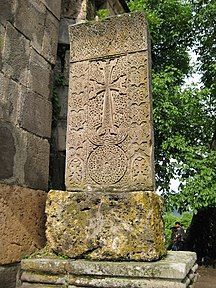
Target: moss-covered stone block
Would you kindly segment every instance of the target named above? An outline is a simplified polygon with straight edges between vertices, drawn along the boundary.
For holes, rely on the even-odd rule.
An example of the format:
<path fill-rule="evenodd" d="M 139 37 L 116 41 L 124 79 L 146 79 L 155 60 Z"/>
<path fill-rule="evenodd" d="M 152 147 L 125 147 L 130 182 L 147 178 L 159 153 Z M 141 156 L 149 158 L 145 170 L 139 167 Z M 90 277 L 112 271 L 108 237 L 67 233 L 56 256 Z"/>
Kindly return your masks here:
<path fill-rule="evenodd" d="M 53 191 L 48 192 L 48 198 L 46 207 L 47 221 L 47 228 L 46 233 L 49 246 L 57 253 L 73 258 L 82 258 L 94 260 L 122 260 L 151 261 L 159 259 L 166 253 L 164 243 L 163 224 L 161 215 L 162 209 L 162 202 L 160 197 L 152 192 L 139 191 L 128 193 L 104 193 L 100 192 L 88 193 L 79 192 Z"/>

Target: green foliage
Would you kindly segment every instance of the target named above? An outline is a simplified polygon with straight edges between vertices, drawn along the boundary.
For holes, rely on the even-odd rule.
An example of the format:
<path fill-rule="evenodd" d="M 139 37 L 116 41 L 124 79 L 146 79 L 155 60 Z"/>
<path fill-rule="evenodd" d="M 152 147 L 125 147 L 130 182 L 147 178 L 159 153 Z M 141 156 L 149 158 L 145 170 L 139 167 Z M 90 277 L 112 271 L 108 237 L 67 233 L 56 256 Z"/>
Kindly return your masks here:
<path fill-rule="evenodd" d="M 58 73 L 60 74 L 55 75 L 54 81 L 54 85 L 55 87 L 64 86 L 66 82 L 65 79 L 64 75 L 62 73 Z"/>
<path fill-rule="evenodd" d="M 129 5 L 132 10 L 144 10 L 148 21 L 152 39 L 152 75 L 155 141 L 156 181 L 165 198 L 168 209 L 176 208 L 180 211 L 191 210 L 195 212 L 202 207 L 216 206 L 216 176 L 215 172 L 216 154 L 216 123 L 215 119 L 216 111 L 216 65 L 215 61 L 216 33 L 215 26 L 216 16 L 216 1 L 211 1 L 153 0 L 130 0 Z M 202 85 L 183 86 L 186 76 L 190 76 L 192 72 L 202 73 Z M 189 61 L 190 57 L 188 51 L 195 47 L 200 65 L 192 66 Z M 179 190 L 177 194 L 170 190 L 170 181 L 173 177 L 180 180 Z"/>
<path fill-rule="evenodd" d="M 213 0 L 203 1 L 194 1 L 195 20 L 194 20 L 197 32 L 195 35 L 197 44 L 196 49 L 199 54 L 200 67 L 199 67 L 202 73 L 202 81 L 206 87 L 213 89 L 216 93 L 216 28 L 215 30 L 216 24 L 216 1 Z"/>
<path fill-rule="evenodd" d="M 192 20 L 192 8 L 190 4 L 177 0 L 168 0 L 164 1 L 154 0 L 134 0 L 129 3 L 130 8 L 132 11 L 137 10 L 141 10 L 145 11 L 145 14 L 148 21 L 152 40 L 152 59 L 154 72 L 161 72 L 166 67 L 173 66 L 186 75 L 189 71 L 189 57 L 187 51 L 187 47 L 190 47 L 193 41 Z M 176 80 L 179 80 L 178 76 Z"/>
<path fill-rule="evenodd" d="M 55 127 L 56 127 L 59 120 L 60 113 L 61 111 L 61 107 L 59 99 L 58 91 L 58 87 L 64 86 L 65 84 L 65 79 L 63 74 L 61 73 L 59 73 L 59 74 L 55 76 L 53 85 L 52 94 L 52 99 L 51 97 L 52 105 L 52 126 Z"/>
<path fill-rule="evenodd" d="M 49 246 L 45 246 L 45 247 L 39 250 L 37 250 L 30 255 L 26 256 L 23 256 L 22 259 L 39 259 L 44 258 L 55 259 L 59 259 L 66 260 L 70 258 L 68 256 L 59 254 L 54 252 Z"/>
<path fill-rule="evenodd" d="M 99 19 L 102 20 L 110 16 L 110 11 L 107 9 L 99 9 L 101 10 L 96 11 L 96 17 L 97 15 Z"/>
<path fill-rule="evenodd" d="M 171 239 L 172 230 L 170 228 L 174 226 L 177 221 L 181 223 L 185 231 L 187 231 L 188 227 L 190 226 L 193 215 L 192 213 L 188 212 L 184 212 L 184 213 L 180 215 L 176 215 L 172 213 L 165 213 L 163 216 L 165 228 L 165 232 L 166 246 L 168 249 L 171 249 L 172 244 Z"/>

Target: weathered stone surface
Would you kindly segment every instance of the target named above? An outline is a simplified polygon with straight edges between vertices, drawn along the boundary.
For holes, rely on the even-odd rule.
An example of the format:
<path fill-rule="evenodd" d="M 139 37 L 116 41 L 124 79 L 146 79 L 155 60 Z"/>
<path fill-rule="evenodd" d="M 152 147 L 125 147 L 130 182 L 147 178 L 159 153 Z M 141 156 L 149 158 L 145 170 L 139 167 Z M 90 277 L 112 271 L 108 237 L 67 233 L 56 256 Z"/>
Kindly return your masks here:
<path fill-rule="evenodd" d="M 5 38 L 5 34 L 6 30 L 4 26 L 0 24 L 0 69 L 2 69 L 2 65 L 3 51 Z M 1 15 L 0 17 L 1 19 Z"/>
<path fill-rule="evenodd" d="M 86 9 L 88 0 L 64 0 L 62 1 L 61 16 L 67 18 L 75 19 L 78 21 L 82 20 L 86 20 L 86 15 L 87 11 Z"/>
<path fill-rule="evenodd" d="M 46 209 L 47 218 L 46 229 L 47 240 L 50 246 L 53 250 L 61 254 L 71 257 L 81 257 L 89 259 L 107 259 L 144 260 L 150 261 L 158 259 L 165 254 L 163 231 L 163 224 L 160 215 L 162 207 L 160 198 L 155 193 L 147 192 L 115 193 L 88 193 L 80 192 L 74 193 L 62 191 L 49 191 Z"/>
<path fill-rule="evenodd" d="M 70 67 L 69 69 L 70 63 L 70 50 L 66 50 L 65 54 L 64 63 L 64 76 L 66 83 L 65 81 L 65 85 L 67 85 L 68 87 L 69 83 L 69 75 L 70 77 L 69 73 Z"/>
<path fill-rule="evenodd" d="M 20 94 L 20 85 L 16 82 L 0 73 L 0 83 L 1 87 L 0 96 L 0 119 L 2 119 L 2 121 L 8 121 L 14 124 L 18 123 L 19 106 Z"/>
<path fill-rule="evenodd" d="M 15 141 L 13 136 L 9 128 L 5 126 L 0 126 L 0 180 L 2 180 L 10 178 L 13 176 L 14 160 L 14 157 L 16 152 Z"/>
<path fill-rule="evenodd" d="M 71 62 L 98 58 L 99 57 L 104 57 L 139 51 L 147 50 L 148 46 L 147 29 L 147 24 L 145 19 L 142 13 L 133 13 L 129 14 L 118 15 L 118 17 L 111 17 L 101 21 L 90 23 L 75 25 L 70 27 L 71 53 Z"/>
<path fill-rule="evenodd" d="M 11 1 L 5 0 L 1 0 L 0 3 L 0 23 L 6 26 L 6 21 L 13 22 L 14 18 L 14 16 L 16 0 L 9 0 Z"/>
<path fill-rule="evenodd" d="M 122 192 L 123 191 L 154 190 L 153 134 L 149 66 L 149 53 L 147 43 L 147 30 L 143 14 L 138 13 L 134 15 L 130 14 L 91 24 L 82 24 L 71 27 L 71 61 L 85 60 L 94 57 L 94 59 L 71 63 L 70 85 L 68 105 L 68 117 L 66 167 L 66 188 L 72 191 L 99 190 L 104 189 Z M 79 37 L 82 49 L 77 47 Z M 96 58 L 106 56 L 114 55 L 111 58 Z M 85 37 L 85 44 L 81 42 Z"/>
<path fill-rule="evenodd" d="M 6 96 L 4 92 L 4 85 L 5 79 L 4 74 L 0 72 L 0 88 L 1 86 L 0 93 L 0 121 L 3 121 L 5 117 L 5 112 L 7 104 L 6 101 L 6 97 L 4 96 Z"/>
<path fill-rule="evenodd" d="M 4 107 L 3 107 L 5 104 L 5 100 L 4 98 L 5 96 L 3 92 L 3 89 L 1 88 L 0 91 L 0 121 L 3 121 L 4 117 Z M 4 84 L 4 76 L 0 71 L 0 87 L 4 87 L 3 86 Z"/>
<path fill-rule="evenodd" d="M 4 50 L 3 57 L 3 67 L 2 69 L 6 76 L 10 77 L 15 80 L 17 80 L 24 85 L 27 85 L 27 76 L 28 64 L 30 52 L 30 47 L 29 40 L 28 40 L 20 33 L 8 22 L 7 24 L 6 33 L 6 37 Z"/>
<path fill-rule="evenodd" d="M 59 43 L 64 44 L 68 44 L 70 43 L 69 36 L 69 25 L 71 25 L 76 23 L 76 20 L 75 19 L 67 18 L 61 18 L 60 22 L 59 31 Z"/>
<path fill-rule="evenodd" d="M 148 262 L 122 261 L 120 262 L 104 261 L 72 260 L 49 259 L 44 257 L 40 259 L 28 259 L 22 260 L 22 269 L 31 272 L 53 274 L 63 274 L 65 273 L 77 275 L 104 276 L 141 278 L 145 278 L 176 279 L 184 279 L 193 267 L 196 268 L 194 272 L 197 270 L 197 266 L 194 264 L 196 260 L 196 253 L 187 251 L 180 251 L 176 252 L 172 251 L 168 251 L 167 255 L 163 259 L 153 262 Z"/>
<path fill-rule="evenodd" d="M 19 122 L 21 127 L 39 136 L 45 137 L 49 138 L 51 134 L 51 119 L 52 111 L 51 102 L 46 100 L 41 96 L 36 93 L 35 93 L 28 89 L 23 89 L 22 93 L 21 110 L 20 108 Z"/>
<path fill-rule="evenodd" d="M 50 11 L 59 19 L 60 19 L 61 7 L 61 2 L 64 2 L 61 0 L 54 0 L 56 1 L 50 0 L 42 0 L 43 2 Z"/>
<path fill-rule="evenodd" d="M 24 184 L 35 189 L 40 189 L 47 190 L 48 186 L 49 172 L 49 154 L 50 146 L 47 140 L 46 139 L 42 139 L 29 133 L 25 133 L 24 137 L 24 141 L 26 146 L 26 160 L 24 166 Z"/>
<path fill-rule="evenodd" d="M 65 119 L 67 118 L 68 104 L 67 106 L 68 98 L 68 86 L 59 86 L 61 87 L 57 87 L 56 92 L 58 95 L 59 101 L 60 107 L 61 105 L 60 115 L 59 115 L 61 119 Z"/>
<path fill-rule="evenodd" d="M 5 143 L 4 139 L 1 138 L 1 142 L 4 148 L 3 150 L 0 150 L 0 159 L 5 159 L 6 155 L 8 155 L 8 161 L 7 165 L 3 166 L 2 170 L 5 177 L 5 173 L 4 169 L 10 163 L 11 178 L 1 178 L 1 182 L 12 184 L 17 184 L 23 186 L 27 186 L 36 189 L 40 189 L 47 190 L 48 186 L 49 170 L 49 152 L 50 148 L 49 144 L 47 140 L 36 136 L 8 122 L 0 122 L 0 126 L 4 134 L 5 130 L 13 137 L 13 141 Z M 12 144 L 14 140 L 15 153 Z M 11 173 L 13 168 L 13 174 Z"/>
<path fill-rule="evenodd" d="M 57 288 L 61 287 L 64 288 L 66 287 L 61 285 L 61 284 L 59 285 L 57 284 L 58 285 L 42 284 L 26 283 L 28 282 L 24 283 L 23 283 L 21 287 L 24 288 Z M 73 287 L 68 287 L 71 288 Z M 75 288 L 74 286 L 73 288 Z"/>
<path fill-rule="evenodd" d="M 66 121 L 62 121 L 58 124 L 57 128 L 58 138 L 57 136 L 58 143 L 57 141 L 58 151 L 65 151 L 66 149 Z"/>
<path fill-rule="evenodd" d="M 57 51 L 58 38 L 59 26 L 59 21 L 54 17 L 52 13 L 48 12 L 47 12 L 45 24 L 44 37 L 43 36 L 42 54 L 45 58 L 53 64 L 55 64 Z"/>
<path fill-rule="evenodd" d="M 46 193 L 42 191 L 16 186 L 11 186 L 4 184 L 0 184 L 0 227 L 1 225 L 0 234 L 1 244 L 0 251 L 0 264 L 6 264 L 20 261 L 22 257 L 30 254 L 36 250 L 42 248 L 45 244 L 45 235 L 44 231 L 45 221 L 45 215 L 44 211 L 45 209 Z"/>
<path fill-rule="evenodd" d="M 124 5 L 124 8 L 122 5 L 119 0 L 107 0 L 107 9 L 109 9 L 113 15 L 120 14 L 122 14 L 126 12 L 130 12 L 131 11 L 127 8 L 129 7 L 125 7 L 128 5 Z"/>
<path fill-rule="evenodd" d="M 18 275 L 20 268 L 20 264 L 15 264 L 11 265 L 8 265 L 0 266 L 0 287 L 3 288 L 14 288 L 16 287 L 16 283 L 17 281 Z"/>
<path fill-rule="evenodd" d="M 31 49 L 30 61 L 29 65 L 28 86 L 31 89 L 35 92 L 43 96 L 43 100 L 44 99 L 48 100 L 50 97 L 51 87 L 50 83 L 51 79 L 51 65 L 40 55 L 33 49 Z"/>
<path fill-rule="evenodd" d="M 23 33 L 27 38 L 31 40 L 31 44 L 37 51 L 41 51 L 43 39 L 44 31 L 44 26 L 46 14 L 46 8 L 42 2 L 43 1 L 37 0 L 20 0 L 18 1 L 17 2 L 17 6 L 15 18 L 15 27 Z M 20 51 L 23 53 L 24 49 Z"/>
<path fill-rule="evenodd" d="M 99 261 L 73 260 L 45 259 L 47 258 L 37 259 L 28 259 L 22 261 L 22 270 L 24 271 L 21 277 L 23 283 L 22 287 L 26 287 L 24 284 L 34 285 L 34 283 L 41 285 L 44 283 L 49 283 L 50 285 L 54 285 L 58 284 L 63 286 L 65 283 L 69 287 L 120 287 L 118 288 L 126 287 L 165 288 L 172 287 L 185 288 L 192 284 L 195 280 L 197 267 L 195 264 L 196 258 L 196 254 L 191 252 L 168 252 L 167 256 L 161 260 L 154 262 L 121 262 Z M 193 269 L 194 277 L 191 279 L 191 272 Z M 32 288 L 35 286 L 26 286 Z"/>

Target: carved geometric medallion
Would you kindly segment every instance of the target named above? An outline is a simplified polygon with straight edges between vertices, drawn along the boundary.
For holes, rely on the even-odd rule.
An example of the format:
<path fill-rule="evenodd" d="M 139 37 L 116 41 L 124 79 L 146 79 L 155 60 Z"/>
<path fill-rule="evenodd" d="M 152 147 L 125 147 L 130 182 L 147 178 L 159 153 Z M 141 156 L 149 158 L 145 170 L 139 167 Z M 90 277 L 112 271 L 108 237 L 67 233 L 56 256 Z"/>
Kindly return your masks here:
<path fill-rule="evenodd" d="M 96 148 L 89 156 L 87 165 L 91 179 L 97 183 L 101 185 L 106 185 L 107 183 L 111 184 L 115 184 L 117 182 L 123 177 L 125 172 L 127 168 L 127 159 L 124 151 L 119 147 L 115 145 L 104 145 Z"/>
<path fill-rule="evenodd" d="M 75 25 L 70 28 L 71 44 L 71 56 L 68 113 L 66 164 L 66 188 L 73 191 L 100 190 L 119 191 L 154 190 L 153 140 L 152 117 L 149 70 L 149 53 L 146 23 L 143 15 L 133 17 L 129 14 L 107 19 L 101 22 Z"/>

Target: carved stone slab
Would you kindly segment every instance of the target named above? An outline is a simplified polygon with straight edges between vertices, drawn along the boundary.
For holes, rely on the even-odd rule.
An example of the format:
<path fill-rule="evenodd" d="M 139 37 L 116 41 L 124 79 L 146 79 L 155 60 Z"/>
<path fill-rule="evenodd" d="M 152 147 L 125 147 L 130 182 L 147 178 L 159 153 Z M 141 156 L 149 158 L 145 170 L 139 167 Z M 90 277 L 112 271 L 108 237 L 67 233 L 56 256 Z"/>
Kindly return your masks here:
<path fill-rule="evenodd" d="M 135 13 L 109 18 L 104 21 L 75 25 L 70 27 L 71 45 L 71 56 L 68 113 L 67 142 L 66 169 L 66 184 L 67 190 L 74 191 L 119 191 L 154 190 L 153 137 L 149 63 L 150 61 L 146 22 L 143 13 Z"/>

